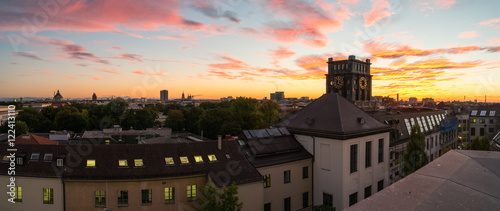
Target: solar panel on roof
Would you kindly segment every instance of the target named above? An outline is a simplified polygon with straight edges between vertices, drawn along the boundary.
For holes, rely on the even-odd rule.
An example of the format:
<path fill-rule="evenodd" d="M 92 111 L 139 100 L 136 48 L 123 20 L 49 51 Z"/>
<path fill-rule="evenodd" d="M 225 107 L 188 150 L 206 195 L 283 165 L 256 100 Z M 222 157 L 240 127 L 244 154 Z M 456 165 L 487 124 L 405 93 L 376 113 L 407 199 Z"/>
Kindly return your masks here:
<path fill-rule="evenodd" d="M 279 131 L 284 135 L 290 135 L 289 131 L 285 128 L 278 128 Z"/>
<path fill-rule="evenodd" d="M 486 116 L 486 112 L 488 112 L 486 110 L 482 110 L 480 114 L 480 116 Z"/>
<path fill-rule="evenodd" d="M 244 131 L 244 135 L 245 135 L 247 139 L 251 139 L 252 137 L 248 130 L 244 130 L 243 133 Z"/>
<path fill-rule="evenodd" d="M 266 129 L 269 134 L 273 136 L 281 136 L 281 134 L 277 128 L 272 128 L 270 129 Z"/>
<path fill-rule="evenodd" d="M 262 138 L 268 137 L 270 136 L 265 129 L 260 129 L 262 130 L 250 130 L 250 134 L 251 133 L 253 137 Z"/>

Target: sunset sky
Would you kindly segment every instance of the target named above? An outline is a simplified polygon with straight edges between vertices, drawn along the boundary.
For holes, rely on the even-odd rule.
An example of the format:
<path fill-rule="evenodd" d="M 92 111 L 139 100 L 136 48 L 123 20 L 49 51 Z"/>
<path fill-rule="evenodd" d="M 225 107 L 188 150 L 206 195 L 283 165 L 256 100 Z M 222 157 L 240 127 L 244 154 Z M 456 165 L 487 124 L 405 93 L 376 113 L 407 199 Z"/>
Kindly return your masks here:
<path fill-rule="evenodd" d="M 49 0 L 24 1 L 8 0 L 0 2 L 0 97 L 52 97 L 53 92 L 59 89 L 65 98 L 78 98 L 91 97 L 94 92 L 100 97 L 121 96 L 159 98 L 159 91 L 165 89 L 169 91 L 169 98 L 180 98 L 183 91 L 201 98 L 212 98 L 244 96 L 262 99 L 278 89 L 285 92 L 285 97 L 320 97 L 325 91 L 326 62 L 328 58 L 346 59 L 350 54 L 362 59 L 372 59 L 373 94 L 395 97 L 397 92 L 405 101 L 410 97 L 432 97 L 437 100 L 477 100 L 482 102 L 487 94 L 489 102 L 500 102 L 500 1 L 450 0 L 354 0 L 326 1 L 288 0 L 191 0 L 137 1 L 111 0 L 107 1 L 89 0 L 85 1 Z"/>

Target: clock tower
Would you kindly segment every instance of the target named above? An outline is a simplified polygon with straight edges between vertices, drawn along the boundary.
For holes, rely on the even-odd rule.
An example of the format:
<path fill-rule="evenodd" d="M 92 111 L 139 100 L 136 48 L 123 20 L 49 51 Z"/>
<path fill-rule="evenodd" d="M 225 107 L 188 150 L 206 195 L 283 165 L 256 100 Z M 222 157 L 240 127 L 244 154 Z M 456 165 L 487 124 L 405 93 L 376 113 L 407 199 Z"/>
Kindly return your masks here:
<path fill-rule="evenodd" d="M 363 61 L 356 59 L 354 55 L 350 55 L 348 60 L 343 60 L 335 61 L 331 58 L 328 59 L 328 74 L 326 74 L 326 93 L 338 93 L 348 100 L 356 104 L 364 104 L 360 101 L 370 101 L 372 92 L 372 75 L 370 75 L 370 60 Z"/>

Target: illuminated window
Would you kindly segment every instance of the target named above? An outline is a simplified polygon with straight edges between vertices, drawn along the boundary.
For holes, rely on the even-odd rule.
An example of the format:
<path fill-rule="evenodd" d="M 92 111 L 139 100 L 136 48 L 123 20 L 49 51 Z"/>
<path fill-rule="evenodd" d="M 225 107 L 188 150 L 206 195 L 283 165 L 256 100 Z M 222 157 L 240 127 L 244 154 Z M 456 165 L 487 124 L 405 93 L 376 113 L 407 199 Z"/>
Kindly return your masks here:
<path fill-rule="evenodd" d="M 184 156 L 182 157 L 180 157 L 181 163 L 184 164 L 189 164 L 189 162 L 188 157 Z"/>
<path fill-rule="evenodd" d="M 4 162 L 9 162 L 9 158 L 8 155 L 4 155 L 2 159 L 2 162 L 6 163 Z"/>
<path fill-rule="evenodd" d="M 123 191 L 118 191 L 118 206 L 127 206 L 128 204 L 128 191 L 124 190 L 126 191 L 121 190 Z"/>
<path fill-rule="evenodd" d="M 127 160 L 119 160 L 119 166 L 122 167 L 127 167 L 128 165 L 128 164 Z"/>
<path fill-rule="evenodd" d="M 152 202 L 152 190 L 150 189 L 145 189 L 141 191 L 141 197 L 142 201 L 141 199 L 143 205 L 146 204 L 151 204 Z"/>
<path fill-rule="evenodd" d="M 165 188 L 165 203 L 174 203 L 175 201 L 175 187 L 167 187 L 169 188 Z"/>
<path fill-rule="evenodd" d="M 196 200 L 196 185 L 189 185 L 191 186 L 187 186 L 187 199 L 190 201 Z"/>
<path fill-rule="evenodd" d="M 174 161 L 172 157 L 166 157 L 165 160 L 166 165 L 175 165 Z"/>
<path fill-rule="evenodd" d="M 268 175 L 263 175 L 264 183 L 264 188 L 270 187 L 270 174 L 266 174 Z"/>
<path fill-rule="evenodd" d="M 38 161 L 39 157 L 39 153 L 32 153 L 31 156 L 30 161 Z"/>
<path fill-rule="evenodd" d="M 60 166 L 58 167 L 63 166 L 63 162 L 64 164 L 63 159 L 57 159 L 57 166 Z"/>
<path fill-rule="evenodd" d="M 52 153 L 48 153 L 44 155 L 44 160 L 42 161 L 47 162 L 48 162 L 52 161 L 53 155 Z"/>
<path fill-rule="evenodd" d="M 22 202 L 22 187 L 17 186 L 13 187 L 15 188 L 14 193 L 15 193 L 14 200 L 16 202 Z"/>
<path fill-rule="evenodd" d="M 141 159 L 134 159 L 134 163 L 135 167 L 142 167 L 143 165 L 143 160 Z"/>
<path fill-rule="evenodd" d="M 93 159 L 88 159 L 87 162 L 87 167 L 95 167 L 96 163 L 97 162 Z"/>
<path fill-rule="evenodd" d="M 105 206 L 106 204 L 106 196 L 105 191 L 95 191 L 95 206 Z"/>
<path fill-rule="evenodd" d="M 196 164 L 197 163 L 203 163 L 203 160 L 201 156 L 194 156 Z"/>
<path fill-rule="evenodd" d="M 53 189 L 51 188 L 43 188 L 43 204 L 53 204 Z"/>
<path fill-rule="evenodd" d="M 212 162 L 217 161 L 217 159 L 215 155 L 214 154 L 210 154 L 209 156 L 208 154 L 209 161 Z"/>

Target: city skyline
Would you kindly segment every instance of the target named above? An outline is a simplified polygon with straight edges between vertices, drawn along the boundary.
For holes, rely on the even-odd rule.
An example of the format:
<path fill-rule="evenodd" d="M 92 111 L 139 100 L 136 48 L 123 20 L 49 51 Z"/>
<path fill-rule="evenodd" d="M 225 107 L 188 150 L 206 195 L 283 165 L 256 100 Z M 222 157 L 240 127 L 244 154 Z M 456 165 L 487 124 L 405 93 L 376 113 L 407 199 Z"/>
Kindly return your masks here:
<path fill-rule="evenodd" d="M 493 9 L 500 7 L 500 2 L 490 1 L 480 3 L 456 0 L 421 1 L 417 2 L 377 0 L 303 1 L 260 1 L 224 0 L 209 2 L 168 0 L 163 2 L 83 1 L 71 1 L 62 4 L 57 1 L 37 2 L 6 1 L 0 9 L 0 45 L 1 85 L 0 97 L 49 97 L 58 89 L 65 98 L 90 98 L 94 92 L 100 97 L 121 96 L 159 98 L 159 90 L 168 90 L 172 98 L 181 98 L 182 92 L 208 99 L 216 99 L 229 96 L 243 96 L 261 99 L 278 90 L 284 91 L 287 97 L 320 97 L 325 91 L 326 62 L 331 56 L 334 60 L 347 59 L 350 54 L 360 59 L 370 59 L 373 78 L 373 96 L 395 96 L 399 92 L 399 99 L 431 97 L 438 101 L 462 100 L 483 102 L 486 94 L 488 102 L 500 102 L 500 84 L 494 83 L 500 79 L 500 16 Z"/>

